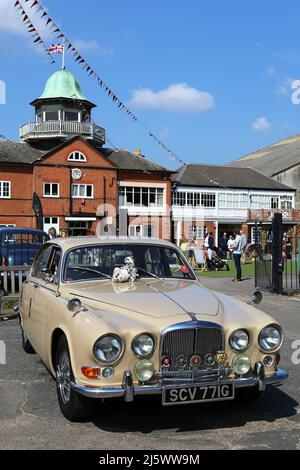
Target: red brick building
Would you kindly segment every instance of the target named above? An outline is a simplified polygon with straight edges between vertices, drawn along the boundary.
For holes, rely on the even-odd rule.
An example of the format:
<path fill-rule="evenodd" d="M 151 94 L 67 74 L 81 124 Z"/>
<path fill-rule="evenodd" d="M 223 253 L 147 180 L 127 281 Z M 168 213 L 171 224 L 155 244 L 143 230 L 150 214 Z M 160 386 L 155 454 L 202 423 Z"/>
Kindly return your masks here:
<path fill-rule="evenodd" d="M 171 239 L 170 215 L 168 210 L 171 206 L 171 172 L 165 168 L 148 160 L 144 156 L 126 151 L 105 148 L 105 130 L 94 124 L 92 120 L 92 109 L 96 106 L 85 98 L 75 77 L 64 69 L 49 77 L 43 95 L 32 103 L 35 108 L 35 119 L 20 128 L 20 142 L 0 142 L 0 226 L 13 225 L 20 227 L 35 227 L 40 224 L 46 232 L 51 226 L 60 231 L 64 229 L 71 235 L 83 235 L 97 232 L 101 226 L 105 233 L 119 234 L 120 220 L 129 222 L 129 234 L 139 236 L 151 235 Z M 37 218 L 33 209 L 33 194 L 38 196 L 42 209 L 41 219 Z"/>

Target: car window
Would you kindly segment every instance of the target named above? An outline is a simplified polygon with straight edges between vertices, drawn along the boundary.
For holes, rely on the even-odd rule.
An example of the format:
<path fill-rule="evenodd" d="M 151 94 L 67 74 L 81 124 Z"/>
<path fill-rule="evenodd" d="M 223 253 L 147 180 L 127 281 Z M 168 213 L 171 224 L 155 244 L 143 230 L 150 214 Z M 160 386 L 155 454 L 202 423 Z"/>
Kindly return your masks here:
<path fill-rule="evenodd" d="M 138 273 L 141 277 L 150 277 L 157 276 L 163 278 L 174 278 L 195 279 L 194 275 L 181 256 L 176 250 L 166 248 L 162 246 L 142 244 L 127 244 L 122 245 L 109 245 L 83 246 L 70 251 L 65 257 L 63 280 L 68 281 L 104 279 L 113 274 L 114 268 L 123 266 L 127 257 L 132 257 L 136 268 L 139 268 Z"/>
<path fill-rule="evenodd" d="M 42 271 L 45 270 L 49 268 L 49 266 L 51 259 L 50 257 L 53 250 L 53 245 L 50 244 L 43 247 L 42 248 L 37 256 L 37 257 L 33 265 L 31 275 L 40 279 L 45 279 L 45 275 L 46 273 Z"/>

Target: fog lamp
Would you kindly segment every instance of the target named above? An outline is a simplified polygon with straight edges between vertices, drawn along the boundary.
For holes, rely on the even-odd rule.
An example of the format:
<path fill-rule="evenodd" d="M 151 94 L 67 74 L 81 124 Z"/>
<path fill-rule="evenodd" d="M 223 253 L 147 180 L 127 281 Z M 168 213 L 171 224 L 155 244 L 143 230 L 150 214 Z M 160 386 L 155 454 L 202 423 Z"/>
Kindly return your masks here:
<path fill-rule="evenodd" d="M 236 356 L 233 360 L 232 365 L 234 372 L 238 375 L 243 375 L 248 373 L 251 367 L 251 362 L 250 357 L 244 354 L 242 355 Z"/>
<path fill-rule="evenodd" d="M 152 362 L 149 360 L 145 359 L 138 362 L 135 367 L 134 370 L 135 375 L 140 382 L 145 382 L 151 379 L 154 373 L 154 366 Z"/>

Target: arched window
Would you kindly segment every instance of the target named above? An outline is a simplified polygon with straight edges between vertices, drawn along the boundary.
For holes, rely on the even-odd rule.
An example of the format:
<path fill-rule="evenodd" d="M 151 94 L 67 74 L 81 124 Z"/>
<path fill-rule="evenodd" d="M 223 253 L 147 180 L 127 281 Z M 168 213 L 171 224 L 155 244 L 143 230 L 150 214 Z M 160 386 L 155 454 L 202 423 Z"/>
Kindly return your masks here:
<path fill-rule="evenodd" d="M 87 160 L 84 154 L 78 151 L 75 151 L 71 153 L 68 158 L 68 161 L 84 162 L 88 161 Z"/>

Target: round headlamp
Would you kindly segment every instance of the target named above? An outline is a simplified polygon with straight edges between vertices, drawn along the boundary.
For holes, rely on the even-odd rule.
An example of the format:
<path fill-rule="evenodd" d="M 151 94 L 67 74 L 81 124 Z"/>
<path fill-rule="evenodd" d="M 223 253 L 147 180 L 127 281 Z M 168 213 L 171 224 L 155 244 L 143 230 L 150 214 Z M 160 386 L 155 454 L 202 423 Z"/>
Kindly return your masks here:
<path fill-rule="evenodd" d="M 110 334 L 100 337 L 95 343 L 93 349 L 93 354 L 96 359 L 102 363 L 110 364 L 116 362 L 121 356 L 123 352 L 123 342 L 119 337 L 115 335 Z"/>
<path fill-rule="evenodd" d="M 147 357 L 151 356 L 154 350 L 155 345 L 153 337 L 151 335 L 144 333 L 134 338 L 133 342 L 132 343 L 132 349 L 134 353 L 137 357 Z"/>
<path fill-rule="evenodd" d="M 151 379 L 155 372 L 153 363 L 150 360 L 144 359 L 137 363 L 134 369 L 134 371 L 135 375 L 140 382 L 145 382 Z"/>
<path fill-rule="evenodd" d="M 244 330 L 236 330 L 231 334 L 229 342 L 230 342 L 231 347 L 235 350 L 240 352 L 246 350 L 249 345 L 250 341 L 250 338 L 248 332 Z"/>
<path fill-rule="evenodd" d="M 243 354 L 237 356 L 233 359 L 232 366 L 234 372 L 238 375 L 243 375 L 248 373 L 251 367 L 251 361 L 248 355 Z"/>
<path fill-rule="evenodd" d="M 265 351 L 271 352 L 276 350 L 281 345 L 282 339 L 282 335 L 281 328 L 277 325 L 273 324 L 275 325 L 269 325 L 262 329 L 262 330 L 259 335 L 259 346 Z"/>

